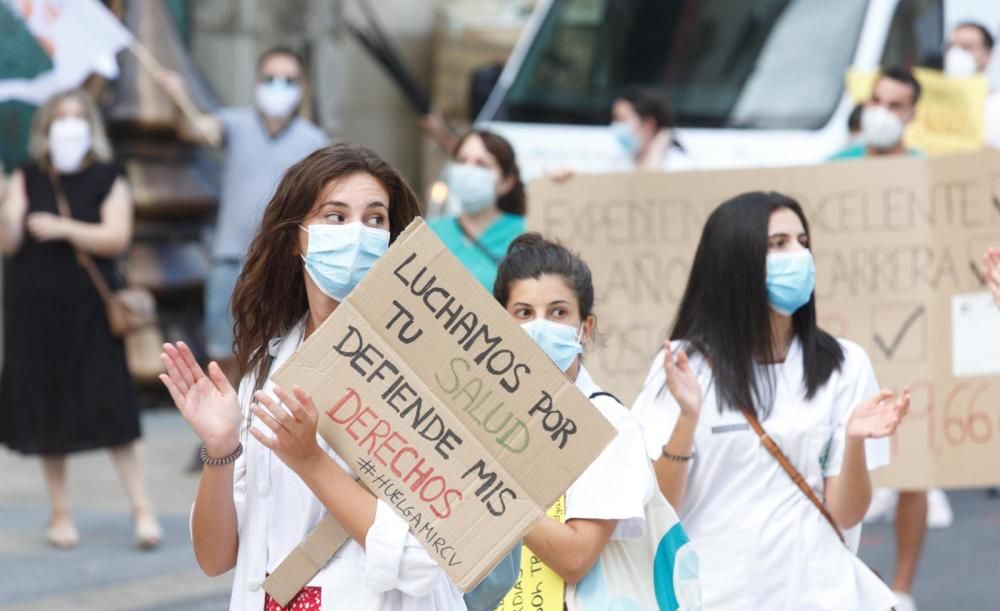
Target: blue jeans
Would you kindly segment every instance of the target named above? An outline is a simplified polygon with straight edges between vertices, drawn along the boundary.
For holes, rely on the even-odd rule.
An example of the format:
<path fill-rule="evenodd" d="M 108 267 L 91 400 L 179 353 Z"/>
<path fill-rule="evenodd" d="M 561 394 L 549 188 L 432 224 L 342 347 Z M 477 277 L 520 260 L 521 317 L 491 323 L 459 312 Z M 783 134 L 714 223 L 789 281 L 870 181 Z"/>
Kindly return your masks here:
<path fill-rule="evenodd" d="M 234 323 L 230 304 L 234 288 L 242 268 L 241 260 L 213 260 L 206 282 L 204 305 L 206 350 L 207 356 L 213 360 L 223 360 L 233 357 L 233 329 Z"/>

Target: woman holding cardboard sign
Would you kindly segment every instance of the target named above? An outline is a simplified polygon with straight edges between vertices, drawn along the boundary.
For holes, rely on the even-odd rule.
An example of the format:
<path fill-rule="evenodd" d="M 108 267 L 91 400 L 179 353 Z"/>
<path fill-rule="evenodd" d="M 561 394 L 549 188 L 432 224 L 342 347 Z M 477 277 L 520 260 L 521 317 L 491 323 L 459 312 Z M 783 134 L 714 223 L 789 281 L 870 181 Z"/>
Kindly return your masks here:
<path fill-rule="evenodd" d="M 351 609 L 366 611 L 407 609 L 434 610 L 466 609 L 461 594 L 408 530 L 408 523 L 355 481 L 349 468 L 317 434 L 317 410 L 310 397 L 298 388 L 282 389 L 267 380 L 324 321 L 420 210 L 417 198 L 395 169 L 366 148 L 350 145 L 339 145 L 318 150 L 288 169 L 266 209 L 233 298 L 236 352 L 245 374 L 237 393 L 214 361 L 204 372 L 184 344 L 165 346 L 163 357 L 168 372 L 161 377 L 178 407 L 204 444 L 201 455 L 205 466 L 190 520 L 196 558 L 207 575 L 218 575 L 236 567 L 230 609 L 278 609 L 278 603 L 265 594 L 262 583 L 329 512 L 351 537 L 287 606 L 296 609 L 340 609 L 348 601 Z"/>
<path fill-rule="evenodd" d="M 544 601 L 543 609 L 578 611 L 624 608 L 653 611 L 659 608 L 697 608 L 698 599 L 697 560 L 684 545 L 687 540 L 672 510 L 657 490 L 653 473 L 643 450 L 642 431 L 636 418 L 615 398 L 598 387 L 581 362 L 582 346 L 593 338 L 596 321 L 593 311 L 594 295 L 590 269 L 577 255 L 537 234 L 527 234 L 515 239 L 499 268 L 493 295 L 561 370 L 615 427 L 619 434 L 567 491 L 563 499 L 526 536 L 520 591 L 533 607 Z M 539 582 L 538 561 L 554 574 Z M 545 593 L 536 600 L 532 593 L 537 591 Z M 640 537 L 650 542 L 644 549 Z"/>
<path fill-rule="evenodd" d="M 868 469 L 888 464 L 888 440 L 909 408 L 909 392 L 879 391 L 869 358 L 859 345 L 830 336 L 817 326 L 814 296 L 814 268 L 808 224 L 799 203 L 778 193 L 744 193 L 722 204 L 710 216 L 704 228 L 670 339 L 656 359 L 633 409 L 644 425 L 647 445 L 661 490 L 676 507 L 700 557 L 705 609 L 769 609 L 886 610 L 894 604 L 895 596 L 840 540 L 856 548 L 860 524 L 872 496 Z"/>

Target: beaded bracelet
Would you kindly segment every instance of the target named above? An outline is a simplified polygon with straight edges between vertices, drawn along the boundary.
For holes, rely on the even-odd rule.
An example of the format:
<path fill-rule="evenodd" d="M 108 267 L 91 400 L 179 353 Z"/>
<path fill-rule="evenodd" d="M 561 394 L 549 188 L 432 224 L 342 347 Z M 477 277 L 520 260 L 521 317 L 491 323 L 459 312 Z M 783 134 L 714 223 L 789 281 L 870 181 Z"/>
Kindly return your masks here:
<path fill-rule="evenodd" d="M 668 453 L 664 446 L 662 449 L 662 455 L 668 460 L 674 462 L 684 463 L 689 461 L 693 459 L 693 455 L 685 456 Z"/>
<path fill-rule="evenodd" d="M 201 462 L 207 466 L 223 466 L 233 463 L 242 455 L 244 448 L 242 442 L 238 442 L 236 449 L 229 455 L 219 458 L 211 458 L 208 456 L 206 447 L 202 446 L 199 454 Z"/>

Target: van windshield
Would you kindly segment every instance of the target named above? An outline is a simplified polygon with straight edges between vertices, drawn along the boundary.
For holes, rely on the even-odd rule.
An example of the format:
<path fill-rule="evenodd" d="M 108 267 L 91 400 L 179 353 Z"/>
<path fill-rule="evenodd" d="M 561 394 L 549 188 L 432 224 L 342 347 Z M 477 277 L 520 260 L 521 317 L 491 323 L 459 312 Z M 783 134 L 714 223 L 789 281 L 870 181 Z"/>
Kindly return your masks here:
<path fill-rule="evenodd" d="M 755 0 L 746 3 L 727 0 L 554 0 L 522 64 L 494 113 L 488 107 L 483 119 L 522 122 L 588 124 L 608 124 L 612 99 L 630 85 L 645 85 L 666 93 L 681 126 L 792 129 L 815 129 L 825 125 L 842 97 L 845 72 L 852 60 L 866 10 L 867 0 Z"/>

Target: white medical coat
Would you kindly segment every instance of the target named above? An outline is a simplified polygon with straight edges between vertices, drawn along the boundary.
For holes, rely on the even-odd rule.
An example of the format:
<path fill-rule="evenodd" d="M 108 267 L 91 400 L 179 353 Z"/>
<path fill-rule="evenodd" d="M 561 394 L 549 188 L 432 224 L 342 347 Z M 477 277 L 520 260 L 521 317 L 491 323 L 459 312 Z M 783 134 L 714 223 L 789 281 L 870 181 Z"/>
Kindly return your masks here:
<path fill-rule="evenodd" d="M 380 500 L 377 504 L 375 520 L 366 537 L 366 549 L 351 538 L 307 585 L 321 587 L 322 611 L 345 609 L 356 611 L 454 611 L 466 609 L 462 595 L 409 531 L 407 522 L 397 516 L 389 506 Z M 264 609 L 263 581 L 327 514 L 326 509 L 299 477 L 268 449 L 246 434 L 244 455 L 236 462 L 234 476 L 234 499 L 238 518 L 239 546 L 230 605 L 231 611 L 260 611 Z M 303 331 L 301 322 L 283 338 L 272 340 L 268 348 L 274 359 L 271 368 L 272 375 L 295 352 L 302 340 Z M 245 417 L 255 384 L 252 373 L 241 381 L 239 394 Z M 317 437 L 322 448 L 330 454 L 341 468 L 350 473 L 348 466 L 321 438 Z M 271 430 L 256 420 L 253 426 L 269 435 Z M 269 379 L 262 389 L 273 394 L 273 384 Z"/>
<path fill-rule="evenodd" d="M 829 524 L 761 443 L 739 410 L 719 410 L 709 367 L 699 355 L 690 359 L 703 391 L 703 407 L 695 435 L 694 450 L 683 500 L 677 511 L 701 561 L 700 572 L 703 606 L 706 611 L 801 611 L 822 610 L 883 611 L 894 605 L 895 597 L 886 585 L 839 540 Z M 846 423 L 854 407 L 879 391 L 869 357 L 859 345 L 839 339 L 845 355 L 843 364 L 809 401 L 806 397 L 801 346 L 795 339 L 783 364 L 767 366 L 775 381 L 772 413 L 761 424 L 821 499 L 825 478 L 839 474 L 843 460 Z M 656 357 L 633 409 L 643 426 L 648 454 L 654 461 L 669 438 L 681 410 L 665 386 L 662 350 Z M 869 469 L 886 465 L 890 459 L 887 439 L 866 444 Z M 848 534 L 856 546 L 861 527 Z"/>

